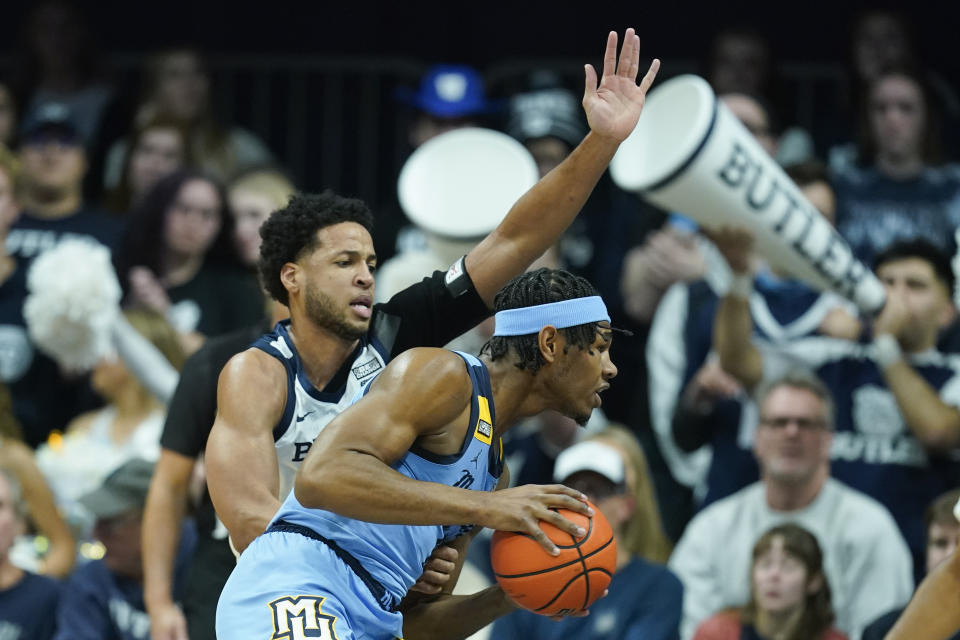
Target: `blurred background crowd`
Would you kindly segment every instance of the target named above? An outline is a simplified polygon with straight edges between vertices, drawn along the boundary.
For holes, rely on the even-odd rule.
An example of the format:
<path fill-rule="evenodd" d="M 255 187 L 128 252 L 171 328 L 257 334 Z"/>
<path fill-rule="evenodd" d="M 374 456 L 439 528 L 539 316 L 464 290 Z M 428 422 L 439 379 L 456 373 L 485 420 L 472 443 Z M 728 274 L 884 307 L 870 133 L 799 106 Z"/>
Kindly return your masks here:
<path fill-rule="evenodd" d="M 813 291 L 752 255 L 747 234 L 702 231 L 682 212 L 658 210 L 603 178 L 578 219 L 544 261 L 588 277 L 605 297 L 615 325 L 633 330 L 612 349 L 620 373 L 586 432 L 550 413 L 515 428 L 504 445 L 514 484 L 568 481 L 591 495 L 611 521 L 625 553 L 608 599 L 589 617 L 556 623 L 518 612 L 497 623 L 493 637 L 678 638 L 882 638 L 920 579 L 955 549 L 960 528 L 952 513 L 960 484 L 960 326 L 955 302 L 960 196 L 960 72 L 938 38 L 951 19 L 920 10 L 837 10 L 823 29 L 799 6 L 798 29 L 771 28 L 772 19 L 703 17 L 681 38 L 679 24 L 633 17 L 646 55 L 664 60 L 659 83 L 680 73 L 697 72 L 878 275 L 898 308 L 868 319 L 840 297 Z M 386 7 L 371 30 L 336 22 L 353 11 L 312 9 L 315 33 L 292 16 L 264 26 L 263 43 L 225 36 L 231 18 L 206 7 L 130 30 L 133 8 L 105 18 L 106 9 L 53 1 L 17 8 L 0 45 L 0 519 L 0 638 L 145 638 L 162 626 L 145 601 L 140 525 L 173 389 L 185 360 L 213 338 L 244 332 L 251 340 L 275 315 L 255 277 L 260 223 L 296 192 L 329 189 L 366 200 L 377 213 L 374 240 L 381 265 L 406 255 L 433 255 L 441 269 L 465 251 L 412 226 L 396 198 L 396 178 L 409 153 L 435 136 L 461 126 L 501 129 L 527 147 L 543 176 L 569 153 L 588 131 L 580 105 L 582 66 L 600 33 L 624 26 L 601 13 L 535 38 L 536 20 L 513 23 L 489 43 L 445 20 L 419 22 Z M 68 239 L 93 239 L 109 248 L 133 347 L 117 336 L 116 355 L 86 367 L 67 367 L 37 345 L 24 310 L 30 266 L 43 252 Z M 189 585 L 198 520 L 209 517 L 201 535 L 225 536 L 213 521 L 204 487 L 201 440 L 193 457 L 180 549 L 160 600 L 180 604 Z M 462 582 L 480 586 L 493 580 L 480 537 Z M 487 9 L 475 19 L 487 26 L 511 19 Z M 483 330 L 465 343 L 482 346 Z M 249 15 L 238 33 L 254 31 Z"/>

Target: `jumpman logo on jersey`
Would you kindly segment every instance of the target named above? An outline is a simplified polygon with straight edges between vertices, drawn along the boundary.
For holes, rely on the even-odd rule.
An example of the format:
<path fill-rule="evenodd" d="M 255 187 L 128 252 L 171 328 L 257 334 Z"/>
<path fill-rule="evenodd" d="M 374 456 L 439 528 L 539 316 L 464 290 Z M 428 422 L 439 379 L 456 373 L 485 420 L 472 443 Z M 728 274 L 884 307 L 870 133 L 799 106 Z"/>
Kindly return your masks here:
<path fill-rule="evenodd" d="M 481 451 L 471 460 L 476 468 L 478 464 L 478 460 L 480 456 L 482 453 L 482 451 Z"/>
<path fill-rule="evenodd" d="M 301 416 L 297 416 L 296 418 L 296 422 L 298 423 L 303 421 L 305 418 L 316 411 L 311 410 Z"/>

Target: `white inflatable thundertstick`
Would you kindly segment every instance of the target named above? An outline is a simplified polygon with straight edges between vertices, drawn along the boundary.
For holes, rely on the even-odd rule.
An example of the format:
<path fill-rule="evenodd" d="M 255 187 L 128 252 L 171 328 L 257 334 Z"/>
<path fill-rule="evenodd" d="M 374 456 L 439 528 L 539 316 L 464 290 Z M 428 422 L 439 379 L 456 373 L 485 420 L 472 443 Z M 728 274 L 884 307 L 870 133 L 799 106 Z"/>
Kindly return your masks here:
<path fill-rule="evenodd" d="M 886 299 L 882 284 L 853 254 L 848 244 L 811 204 L 733 114 L 717 99 L 707 81 L 695 75 L 682 75 L 664 83 L 649 95 L 635 131 L 623 142 L 611 164 L 611 176 L 620 187 L 637 193 L 656 206 L 688 215 L 706 228 L 745 227 L 755 233 L 757 249 L 768 261 L 817 288 L 833 290 L 850 299 L 866 314 L 880 311 Z"/>
<path fill-rule="evenodd" d="M 375 298 L 379 303 L 388 300 L 392 295 L 437 270 L 447 270 L 451 264 L 467 253 L 500 223 L 517 200 L 536 184 L 539 176 L 536 162 L 528 150 L 515 139 L 501 132 L 482 128 L 461 128 L 438 135 L 420 146 L 405 163 L 398 178 L 398 197 L 403 210 L 425 236 L 427 250 L 403 252 L 386 261 L 378 271 Z"/>

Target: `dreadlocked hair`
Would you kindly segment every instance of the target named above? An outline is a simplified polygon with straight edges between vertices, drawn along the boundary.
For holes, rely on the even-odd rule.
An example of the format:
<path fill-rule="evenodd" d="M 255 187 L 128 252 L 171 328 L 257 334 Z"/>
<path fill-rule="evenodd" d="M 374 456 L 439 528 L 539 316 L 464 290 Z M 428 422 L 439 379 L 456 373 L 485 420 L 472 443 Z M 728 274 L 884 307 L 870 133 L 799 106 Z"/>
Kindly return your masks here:
<path fill-rule="evenodd" d="M 587 280 L 563 270 L 542 268 L 515 277 L 496 294 L 494 301 L 494 312 L 599 295 L 594 286 Z M 504 357 L 512 351 L 517 358 L 516 367 L 536 373 L 545 363 L 538 344 L 538 333 L 519 336 L 494 336 L 484 346 L 480 353 L 487 353 L 492 362 Z M 598 322 L 591 322 L 558 330 L 566 339 L 566 350 L 575 345 L 582 350 L 588 348 L 596 338 Z"/>

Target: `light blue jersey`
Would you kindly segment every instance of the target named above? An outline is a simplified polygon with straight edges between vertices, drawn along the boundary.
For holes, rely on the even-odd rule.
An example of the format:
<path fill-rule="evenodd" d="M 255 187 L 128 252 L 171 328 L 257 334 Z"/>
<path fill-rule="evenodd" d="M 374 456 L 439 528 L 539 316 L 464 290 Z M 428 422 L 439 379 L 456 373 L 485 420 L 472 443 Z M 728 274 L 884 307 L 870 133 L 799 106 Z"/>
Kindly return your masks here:
<path fill-rule="evenodd" d="M 396 610 L 401 600 L 422 574 L 423 564 L 439 542 L 450 541 L 473 528 L 471 524 L 460 526 L 413 526 L 370 523 L 341 516 L 331 512 L 302 506 L 291 491 L 264 535 L 256 539 L 242 554 L 221 595 L 217 613 L 217 636 L 223 640 L 300 638 L 313 637 L 343 640 L 350 638 L 390 639 L 402 635 L 402 617 Z M 502 445 L 492 432 L 495 416 L 488 371 L 476 357 L 457 352 L 465 361 L 473 385 L 470 426 L 458 455 L 439 456 L 414 446 L 392 468 L 411 479 L 482 491 L 494 490 L 502 470 Z"/>

